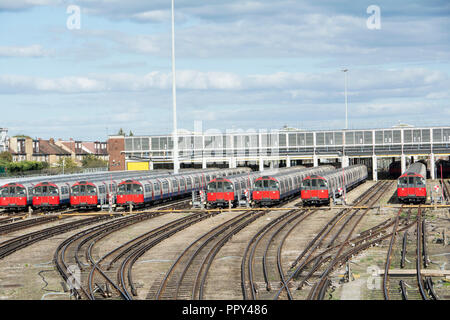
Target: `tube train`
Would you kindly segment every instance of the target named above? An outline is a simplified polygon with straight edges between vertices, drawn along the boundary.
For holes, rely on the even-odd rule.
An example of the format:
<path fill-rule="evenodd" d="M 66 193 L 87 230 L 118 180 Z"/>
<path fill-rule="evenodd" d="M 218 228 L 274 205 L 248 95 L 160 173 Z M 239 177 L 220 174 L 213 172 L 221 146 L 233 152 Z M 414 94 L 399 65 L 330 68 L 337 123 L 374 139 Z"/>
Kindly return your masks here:
<path fill-rule="evenodd" d="M 426 180 L 426 168 L 424 164 L 420 162 L 417 162 L 410 165 L 408 169 L 398 178 L 397 191 L 397 196 L 399 201 L 408 203 L 412 202 L 419 203 L 425 203 L 427 197 Z"/>
<path fill-rule="evenodd" d="M 325 165 L 324 166 L 307 168 L 293 171 L 282 171 L 272 175 L 266 175 L 258 177 L 253 184 L 252 197 L 252 204 L 257 205 L 270 205 L 277 204 L 296 195 L 300 195 L 302 182 L 305 177 L 312 175 L 320 175 L 335 169 L 333 166 Z"/>
<path fill-rule="evenodd" d="M 78 180 L 89 179 L 109 178 L 113 177 L 117 179 L 124 177 L 142 175 L 143 173 L 139 171 L 122 171 L 118 172 L 106 172 L 82 174 L 48 176 L 40 177 L 28 178 L 15 182 L 11 181 L 0 187 L 0 208 L 16 211 L 28 209 L 28 207 L 41 208 L 54 208 L 67 206 L 69 202 L 69 189 L 72 183 Z M 167 173 L 167 171 L 158 171 L 151 174 L 162 173 Z"/>
<path fill-rule="evenodd" d="M 329 205 L 330 199 L 339 197 L 343 192 L 351 189 L 365 181 L 368 177 L 367 168 L 365 165 L 353 165 L 351 166 L 327 172 L 322 175 L 312 175 L 303 179 L 302 184 L 301 197 L 304 205 L 317 204 L 324 204 Z"/>
<path fill-rule="evenodd" d="M 230 203 L 233 207 L 238 205 L 239 200 L 245 197 L 248 198 L 245 193 L 250 191 L 250 188 L 254 180 L 257 176 L 259 172 L 250 172 L 225 178 L 223 177 L 213 179 L 207 183 L 206 198 L 206 204 L 207 208 L 214 207 L 227 207 Z"/>
<path fill-rule="evenodd" d="M 248 168 L 236 168 L 234 169 L 220 169 L 200 170 L 174 175 L 168 175 L 148 177 L 139 179 L 129 179 L 118 183 L 116 204 L 120 207 L 125 207 L 131 204 L 134 206 L 142 206 L 163 200 L 184 197 L 190 195 L 192 191 L 204 189 L 209 182 L 219 177 L 239 175 L 245 172 L 249 173 L 252 169 Z"/>
<path fill-rule="evenodd" d="M 153 176 L 163 177 L 171 175 L 167 170 L 160 171 L 128 171 L 87 174 L 63 175 L 54 176 L 50 178 L 46 177 L 44 182 L 42 177 L 16 182 L 9 182 L 0 188 L 0 208 L 17 211 L 22 210 L 26 210 L 29 206 L 35 209 L 44 208 L 60 208 L 69 206 L 81 208 L 97 208 L 104 204 L 108 203 L 110 194 L 113 196 L 112 202 L 116 193 L 118 184 L 123 180 L 136 179 L 148 179 Z M 228 169 L 227 174 L 231 173 L 235 170 L 239 173 L 249 171 L 249 168 L 239 168 L 241 169 Z M 206 173 L 219 171 L 212 169 L 198 170 L 194 171 Z M 186 170 L 186 174 L 191 171 Z M 133 203 L 128 200 L 128 204 Z"/>

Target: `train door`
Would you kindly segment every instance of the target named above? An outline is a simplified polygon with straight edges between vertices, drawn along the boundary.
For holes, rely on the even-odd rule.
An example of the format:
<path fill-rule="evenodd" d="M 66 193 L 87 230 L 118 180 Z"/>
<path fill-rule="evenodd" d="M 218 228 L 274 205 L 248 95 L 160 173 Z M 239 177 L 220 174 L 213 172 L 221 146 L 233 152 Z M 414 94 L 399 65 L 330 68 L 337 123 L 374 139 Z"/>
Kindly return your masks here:
<path fill-rule="evenodd" d="M 415 193 L 416 197 L 426 197 L 426 180 L 422 177 L 417 176 L 416 178 L 415 176 Z"/>
<path fill-rule="evenodd" d="M 311 178 L 310 183 L 310 197 L 313 198 L 318 198 L 319 194 L 318 189 L 318 179 L 315 178 Z"/>
<path fill-rule="evenodd" d="M 415 186 L 416 178 L 412 176 L 408 176 L 407 195 L 410 196 L 414 196 L 416 195 Z"/>

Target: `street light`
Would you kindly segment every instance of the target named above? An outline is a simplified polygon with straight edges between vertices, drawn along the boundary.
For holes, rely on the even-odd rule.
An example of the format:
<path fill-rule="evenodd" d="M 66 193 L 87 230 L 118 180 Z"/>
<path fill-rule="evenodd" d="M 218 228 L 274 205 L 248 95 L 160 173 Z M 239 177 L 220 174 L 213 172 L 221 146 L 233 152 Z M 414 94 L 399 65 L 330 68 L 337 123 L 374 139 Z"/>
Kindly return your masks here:
<path fill-rule="evenodd" d="M 348 129 L 348 108 L 347 91 L 347 75 L 348 69 L 347 69 L 340 70 L 345 73 L 345 101 L 346 109 L 345 116 L 346 114 L 345 123 L 345 129 Z"/>
<path fill-rule="evenodd" d="M 172 82 L 173 110 L 173 125 L 174 129 L 173 136 L 173 152 L 174 170 L 174 174 L 177 174 L 179 172 L 178 149 L 177 125 L 176 106 L 176 87 L 175 64 L 175 52 L 174 29 L 174 0 L 172 0 Z"/>

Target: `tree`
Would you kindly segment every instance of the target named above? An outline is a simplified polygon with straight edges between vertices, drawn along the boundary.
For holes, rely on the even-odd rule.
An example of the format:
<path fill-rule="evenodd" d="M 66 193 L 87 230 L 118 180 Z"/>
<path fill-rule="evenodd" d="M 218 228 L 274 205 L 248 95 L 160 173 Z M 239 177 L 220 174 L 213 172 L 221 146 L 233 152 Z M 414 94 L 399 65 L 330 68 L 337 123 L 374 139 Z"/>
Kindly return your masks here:
<path fill-rule="evenodd" d="M 61 168 L 64 166 L 64 169 L 70 169 L 78 167 L 77 163 L 71 158 L 69 157 L 60 157 L 57 163 L 57 166 Z"/>
<path fill-rule="evenodd" d="M 125 133 L 123 129 L 121 127 L 118 133 L 118 135 L 126 136 L 125 135 Z"/>
<path fill-rule="evenodd" d="M 133 132 L 130 130 L 129 135 L 130 136 L 134 136 Z"/>
<path fill-rule="evenodd" d="M 12 157 L 11 153 L 7 152 L 9 151 L 5 151 L 0 153 L 0 161 L 5 162 L 11 162 L 13 161 L 13 157 Z"/>
<path fill-rule="evenodd" d="M 100 157 L 95 156 L 90 154 L 90 155 L 85 156 L 82 160 L 82 166 L 85 168 L 91 168 L 106 167 L 108 166 L 108 162 L 99 158 Z"/>

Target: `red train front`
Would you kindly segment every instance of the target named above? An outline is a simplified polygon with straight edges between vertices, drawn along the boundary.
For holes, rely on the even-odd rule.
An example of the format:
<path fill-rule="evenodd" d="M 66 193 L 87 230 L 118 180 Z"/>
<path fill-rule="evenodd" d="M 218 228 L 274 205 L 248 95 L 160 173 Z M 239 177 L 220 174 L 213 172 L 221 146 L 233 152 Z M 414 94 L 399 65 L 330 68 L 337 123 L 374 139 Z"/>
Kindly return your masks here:
<path fill-rule="evenodd" d="M 275 178 L 267 176 L 262 176 L 264 177 L 257 178 L 254 183 L 254 186 L 252 194 L 252 199 L 256 204 L 263 205 L 267 205 L 276 203 L 280 201 L 279 182 Z"/>
<path fill-rule="evenodd" d="M 228 206 L 229 202 L 234 203 L 235 201 L 235 195 L 233 185 L 231 181 L 227 179 L 223 178 L 216 178 L 209 182 L 207 186 L 207 202 L 213 206 L 219 206 L 223 207 Z"/>
<path fill-rule="evenodd" d="M 79 181 L 72 186 L 71 189 L 70 203 L 71 207 L 86 208 L 96 208 L 98 203 L 97 187 L 92 183 L 85 181 Z"/>
<path fill-rule="evenodd" d="M 326 179 L 320 176 L 316 175 L 312 175 L 307 177 L 303 180 L 301 192 L 301 197 L 304 204 L 325 204 L 329 205 L 330 199 L 329 192 Z"/>
<path fill-rule="evenodd" d="M 117 196 L 116 202 L 118 206 L 125 206 L 131 204 L 134 206 L 144 206 L 144 189 L 141 183 L 137 181 L 131 180 L 127 180 L 122 182 L 118 185 Z"/>
<path fill-rule="evenodd" d="M 24 185 L 16 183 L 10 183 L 5 185 L 0 188 L 0 208 L 7 209 L 17 210 L 21 210 L 26 209 L 29 204 L 29 199 L 26 188 Z"/>
<path fill-rule="evenodd" d="M 60 198 L 58 188 L 54 183 L 43 182 L 36 185 L 33 189 L 33 193 L 32 204 L 34 208 L 54 207 L 58 207 L 60 204 Z"/>
<path fill-rule="evenodd" d="M 426 169 L 425 165 L 419 162 L 416 162 L 409 167 L 400 177 L 398 180 L 397 190 L 397 194 L 399 201 L 407 203 L 425 203 L 427 198 L 426 179 Z"/>

